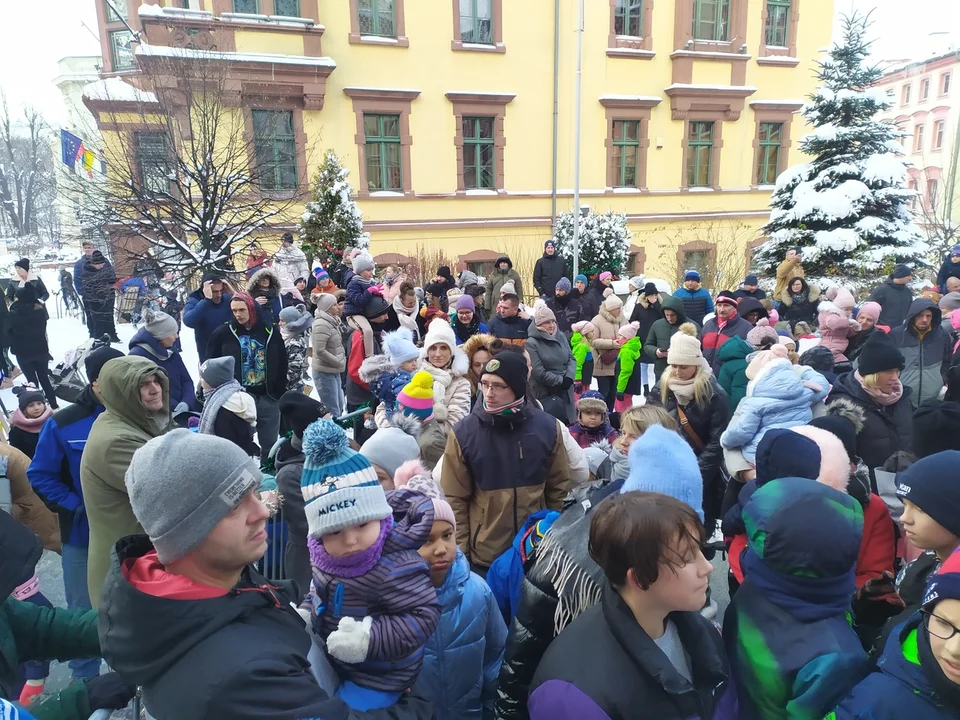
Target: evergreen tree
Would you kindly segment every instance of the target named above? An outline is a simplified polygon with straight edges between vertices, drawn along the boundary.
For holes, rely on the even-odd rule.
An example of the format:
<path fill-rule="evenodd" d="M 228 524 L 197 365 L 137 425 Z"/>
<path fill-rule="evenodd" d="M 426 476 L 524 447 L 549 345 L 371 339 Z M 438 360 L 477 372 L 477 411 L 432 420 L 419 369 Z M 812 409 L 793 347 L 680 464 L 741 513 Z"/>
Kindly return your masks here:
<path fill-rule="evenodd" d="M 347 178 L 349 171 L 343 167 L 335 153 L 328 150 L 315 178 L 315 201 L 307 203 L 299 225 L 299 235 L 303 251 L 311 262 L 319 261 L 324 267 L 334 265 L 341 260 L 346 249 L 352 247 L 367 248 L 369 244 L 369 234 L 363 232 L 362 215 L 356 204 L 351 198 L 352 188 Z"/>
<path fill-rule="evenodd" d="M 771 278 L 790 247 L 802 248 L 805 274 L 816 283 L 857 285 L 874 280 L 898 263 L 916 260 L 928 251 L 920 230 L 912 223 L 908 205 L 915 192 L 905 188 L 906 170 L 899 139 L 903 135 L 891 122 L 874 119 L 877 112 L 891 105 L 884 91 L 869 87 L 883 75 L 879 67 L 866 65 L 869 50 L 867 18 L 856 14 L 843 20 L 843 42 L 833 47 L 827 59 L 820 63 L 818 75 L 821 84 L 801 113 L 815 129 L 798 144 L 801 150 L 813 158 L 808 162 L 790 168 L 780 175 L 771 198 L 771 218 L 764 231 L 771 238 L 757 252 L 756 262 L 759 270 Z"/>
<path fill-rule="evenodd" d="M 626 262 L 632 235 L 626 224 L 626 215 L 608 211 L 605 215 L 592 212 L 580 220 L 579 253 L 579 272 L 590 276 L 608 270 L 617 275 L 621 272 Z M 574 249 L 573 245 L 574 219 L 580 213 L 561 213 L 557 219 L 554 237 L 557 247 L 557 252 L 566 260 L 571 273 L 573 268 Z"/>

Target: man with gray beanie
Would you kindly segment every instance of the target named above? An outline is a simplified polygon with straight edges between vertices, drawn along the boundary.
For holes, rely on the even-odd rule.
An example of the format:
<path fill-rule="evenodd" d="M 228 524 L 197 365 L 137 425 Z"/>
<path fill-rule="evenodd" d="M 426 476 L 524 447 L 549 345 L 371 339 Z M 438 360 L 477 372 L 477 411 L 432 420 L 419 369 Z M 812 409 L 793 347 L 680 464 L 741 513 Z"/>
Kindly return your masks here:
<path fill-rule="evenodd" d="M 312 642 L 292 602 L 299 595 L 293 581 L 268 582 L 251 566 L 266 552 L 268 511 L 257 494 L 261 476 L 256 462 L 227 440 L 177 429 L 148 443 L 135 454 L 126 477 L 131 503 L 147 535 L 126 536 L 116 544 L 98 625 L 104 657 L 124 678 L 142 687 L 145 708 L 153 717 L 183 720 L 234 720 L 319 718 L 345 720 L 411 720 L 432 718 L 432 708 L 412 694 L 390 709 L 356 714 L 341 701 L 330 697 L 316 682 L 307 657 Z"/>
<path fill-rule="evenodd" d="M 175 345 L 180 330 L 175 319 L 163 311 L 148 309 L 143 313 L 144 323 L 129 342 L 129 356 L 134 357 L 139 356 L 151 360 L 166 372 L 170 385 L 170 405 L 173 408 L 184 402 L 190 410 L 197 410 L 198 404 L 194 389 L 194 383 Z"/>

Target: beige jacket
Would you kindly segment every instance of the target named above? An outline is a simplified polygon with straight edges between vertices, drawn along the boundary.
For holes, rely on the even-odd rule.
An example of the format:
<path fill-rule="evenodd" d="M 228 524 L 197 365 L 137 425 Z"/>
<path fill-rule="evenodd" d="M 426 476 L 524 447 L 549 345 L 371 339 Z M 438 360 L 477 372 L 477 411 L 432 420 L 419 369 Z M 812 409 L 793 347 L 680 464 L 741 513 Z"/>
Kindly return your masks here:
<path fill-rule="evenodd" d="M 794 260 L 786 259 L 779 264 L 776 274 L 776 282 L 773 295 L 777 299 L 781 298 L 783 291 L 786 289 L 789 282 L 793 277 L 805 277 L 802 264 Z"/>
<path fill-rule="evenodd" d="M 346 357 L 341 332 L 341 321 L 328 313 L 318 309 L 315 313 L 312 329 L 312 345 L 313 349 L 311 367 L 314 372 L 325 373 L 342 373 L 346 368 Z"/>
<path fill-rule="evenodd" d="M 603 362 L 601 358 L 605 351 L 618 348 L 616 344 L 617 330 L 628 322 L 621 311 L 619 317 L 614 318 L 607 309 L 601 306 L 599 314 L 590 321 L 597 327 L 597 337 L 590 342 L 594 356 L 594 376 L 614 376 L 616 360 L 609 364 Z"/>
<path fill-rule="evenodd" d="M 38 535 L 44 548 L 59 553 L 61 552 L 61 540 L 58 517 L 45 506 L 30 484 L 26 472 L 31 459 L 18 449 L 5 443 L 0 443 L 0 457 L 7 459 L 6 477 L 9 481 L 12 501 L 11 515 L 18 521 L 29 528 Z"/>

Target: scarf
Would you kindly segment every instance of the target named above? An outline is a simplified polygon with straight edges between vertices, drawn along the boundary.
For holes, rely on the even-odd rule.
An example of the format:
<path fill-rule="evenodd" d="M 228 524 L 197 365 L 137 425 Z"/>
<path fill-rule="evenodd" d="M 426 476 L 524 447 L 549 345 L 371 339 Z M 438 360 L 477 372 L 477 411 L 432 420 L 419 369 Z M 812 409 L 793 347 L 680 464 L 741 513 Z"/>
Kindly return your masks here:
<path fill-rule="evenodd" d="M 859 371 L 855 371 L 855 378 L 860 386 L 869 397 L 880 406 L 889 406 L 894 404 L 899 401 L 903 393 L 903 386 L 898 377 L 892 391 L 888 393 L 884 393 L 878 389 L 867 388 L 864 384 L 864 380 Z"/>
<path fill-rule="evenodd" d="M 779 572 L 771 568 L 751 549 L 747 548 L 740 558 L 745 578 L 758 587 L 767 600 L 801 622 L 811 622 L 834 617 L 841 617 L 850 611 L 852 597 L 855 590 L 855 575 L 853 569 L 843 576 L 822 578 L 798 577 Z"/>
<path fill-rule="evenodd" d="M 788 291 L 791 299 L 791 301 L 794 305 L 798 305 L 807 304 L 809 301 L 809 291 L 803 290 L 798 293 L 791 292 L 793 291 Z"/>
<path fill-rule="evenodd" d="M 460 322 L 457 315 L 453 316 L 452 326 L 457 339 L 462 343 L 479 332 L 479 327 L 480 321 L 475 311 L 471 323 L 465 325 Z"/>
<path fill-rule="evenodd" d="M 219 411 L 232 395 L 243 390 L 240 384 L 236 379 L 232 379 L 226 383 L 213 390 L 209 396 L 205 398 L 204 405 L 200 418 L 199 425 L 199 433 L 213 435 L 215 422 Z"/>
<path fill-rule="evenodd" d="M 411 309 L 404 306 L 399 295 L 393 301 L 392 306 L 396 313 L 400 326 L 412 331 L 414 335 L 414 342 L 418 342 L 420 335 L 416 320 L 416 316 L 418 311 L 417 307 Z"/>
<path fill-rule="evenodd" d="M 48 405 L 41 416 L 33 419 L 27 418 L 19 408 L 14 411 L 11 420 L 12 425 L 30 433 L 39 433 L 47 419 L 51 417 L 53 411 Z"/>
<path fill-rule="evenodd" d="M 336 558 L 327 553 L 320 539 L 312 537 L 308 537 L 308 542 L 311 564 L 318 570 L 334 577 L 346 577 L 353 578 L 361 576 L 370 571 L 377 563 L 381 557 L 386 538 L 395 525 L 391 515 L 381 520 L 381 528 L 377 539 L 370 547 L 358 553 L 349 556 Z"/>
<path fill-rule="evenodd" d="M 512 402 L 498 407 L 491 408 L 487 403 L 486 398 L 482 396 L 483 410 L 489 414 L 498 417 L 511 418 L 521 413 L 526 396 L 522 396 Z"/>
<path fill-rule="evenodd" d="M 694 389 L 695 377 L 685 381 L 672 378 L 669 382 L 669 388 L 675 395 L 679 404 L 686 407 L 694 398 Z"/>

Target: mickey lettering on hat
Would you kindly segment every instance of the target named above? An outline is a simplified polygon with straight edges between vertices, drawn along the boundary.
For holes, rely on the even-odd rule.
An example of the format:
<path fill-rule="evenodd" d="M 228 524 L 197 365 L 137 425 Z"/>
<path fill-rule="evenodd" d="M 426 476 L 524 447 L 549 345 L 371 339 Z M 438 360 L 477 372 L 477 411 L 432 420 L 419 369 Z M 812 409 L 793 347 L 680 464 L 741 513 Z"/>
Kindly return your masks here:
<path fill-rule="evenodd" d="M 329 505 L 325 507 L 317 508 L 318 515 L 322 516 L 335 511 L 348 509 L 356 505 L 357 499 L 347 499 Z"/>

